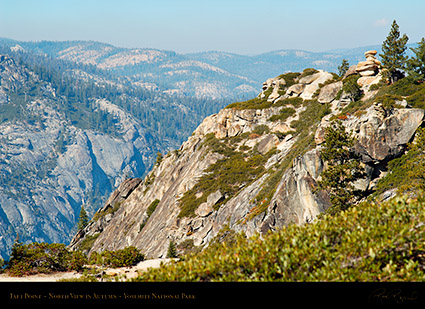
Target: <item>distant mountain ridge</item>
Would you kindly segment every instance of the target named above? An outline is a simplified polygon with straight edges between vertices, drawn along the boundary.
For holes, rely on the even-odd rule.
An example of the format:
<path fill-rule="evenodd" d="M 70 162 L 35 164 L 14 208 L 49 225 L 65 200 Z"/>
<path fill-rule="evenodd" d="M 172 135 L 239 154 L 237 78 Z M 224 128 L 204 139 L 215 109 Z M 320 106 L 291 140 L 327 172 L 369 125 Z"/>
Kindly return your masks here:
<path fill-rule="evenodd" d="M 237 75 L 206 63 L 195 60 L 171 51 L 144 48 L 136 49 L 129 49 L 117 47 L 108 44 L 88 41 L 47 42 L 24 42 L 9 40 L 0 40 L 0 44 L 6 44 L 12 48 L 14 44 L 24 50 L 30 50 L 37 53 L 49 55 L 54 58 L 95 66 L 100 69 L 106 70 L 117 76 L 125 76 L 128 80 L 148 89 L 160 89 L 169 94 L 185 95 L 190 97 L 218 99 L 228 98 L 235 99 L 253 95 L 258 82 Z"/>
<path fill-rule="evenodd" d="M 209 51 L 197 53 L 180 54 L 173 51 L 162 50 L 151 48 L 126 48 L 116 47 L 110 44 L 91 41 L 71 41 L 55 42 L 51 41 L 31 42 L 25 42 L 8 39 L 0 38 L 0 44 L 49 55 L 51 57 L 94 66 L 125 78 L 147 89 L 160 89 L 166 93 L 202 98 L 241 100 L 253 97 L 261 86 L 263 81 L 286 72 L 297 72 L 310 67 L 336 73 L 343 59 L 346 58 L 350 64 L 356 64 L 364 58 L 363 54 L 364 50 L 374 49 L 380 51 L 379 45 L 346 49 L 340 49 L 323 52 L 313 52 L 302 50 L 280 50 L 254 55 L 242 55 L 218 51 Z"/>

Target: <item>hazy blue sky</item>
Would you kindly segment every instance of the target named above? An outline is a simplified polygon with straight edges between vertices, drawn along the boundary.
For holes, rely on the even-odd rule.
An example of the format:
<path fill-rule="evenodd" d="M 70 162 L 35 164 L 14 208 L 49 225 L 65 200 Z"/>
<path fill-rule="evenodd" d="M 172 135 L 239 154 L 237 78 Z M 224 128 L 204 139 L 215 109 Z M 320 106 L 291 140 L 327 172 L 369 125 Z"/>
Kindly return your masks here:
<path fill-rule="evenodd" d="M 123 47 L 157 48 L 177 51 L 181 53 L 214 50 L 226 51 L 244 54 L 252 54 L 281 49 L 301 49 L 316 51 L 381 44 L 387 35 L 392 21 L 396 19 L 401 31 L 409 36 L 409 43 L 418 42 L 425 34 L 425 0 L 319 0 L 213 0 L 207 1 L 197 0 L 0 0 L 0 36 L 20 40 L 57 40 L 92 40 L 104 42 Z"/>

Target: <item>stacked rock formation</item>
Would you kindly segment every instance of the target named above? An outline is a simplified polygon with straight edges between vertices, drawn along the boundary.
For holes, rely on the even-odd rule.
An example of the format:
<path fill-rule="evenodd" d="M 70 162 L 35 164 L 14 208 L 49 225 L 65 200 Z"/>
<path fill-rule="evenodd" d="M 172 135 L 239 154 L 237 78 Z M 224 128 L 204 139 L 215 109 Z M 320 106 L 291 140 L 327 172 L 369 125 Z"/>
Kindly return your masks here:
<path fill-rule="evenodd" d="M 371 50 L 366 52 L 365 53 L 366 61 L 359 62 L 356 67 L 356 71 L 362 76 L 374 76 L 378 74 L 381 63 L 381 62 L 374 57 L 377 53 L 377 51 L 375 50 Z"/>

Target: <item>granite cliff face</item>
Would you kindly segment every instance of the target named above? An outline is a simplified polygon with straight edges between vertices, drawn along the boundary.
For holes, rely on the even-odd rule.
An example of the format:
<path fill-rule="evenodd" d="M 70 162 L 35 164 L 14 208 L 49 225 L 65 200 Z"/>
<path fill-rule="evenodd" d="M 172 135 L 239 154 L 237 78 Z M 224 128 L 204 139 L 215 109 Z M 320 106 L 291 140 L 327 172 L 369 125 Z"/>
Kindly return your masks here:
<path fill-rule="evenodd" d="M 150 164 L 158 142 L 136 118 L 106 99 L 99 97 L 91 99 L 92 110 L 87 109 L 85 113 L 100 116 L 99 111 L 104 115 L 109 114 L 115 119 L 116 133 L 112 134 L 98 129 L 86 127 L 70 117 L 69 113 L 63 108 L 68 98 L 59 95 L 51 84 L 25 66 L 18 63 L 10 56 L 0 54 L 0 226 L 0 257 L 6 258 L 15 239 L 19 236 L 20 241 L 57 242 L 69 242 L 71 233 L 78 219 L 81 205 L 85 204 L 86 210 L 93 213 L 103 203 L 102 196 L 106 197 L 129 175 L 142 175 Z"/>
<path fill-rule="evenodd" d="M 260 94 L 253 100 L 232 104 L 218 113 L 207 117 L 180 148 L 158 159 L 157 163 L 144 180 L 130 179 L 124 182 L 97 213 L 87 227 L 76 234 L 70 244 L 73 249 L 82 249 L 88 252 L 119 249 L 128 246 L 137 246 L 149 258 L 165 257 L 170 242 L 174 242 L 180 251 L 195 246 L 207 246 L 210 241 L 232 230 L 250 235 L 276 230 L 291 223 L 302 224 L 310 222 L 319 214 L 331 206 L 328 195 L 325 191 L 317 190 L 317 182 L 326 166 L 320 155 L 325 129 L 332 119 L 338 118 L 357 141 L 354 148 L 360 156 L 367 174 L 354 185 L 365 193 L 373 190 L 377 180 L 384 175 L 387 162 L 403 153 L 424 119 L 424 110 L 412 108 L 402 102 L 390 108 L 383 106 L 382 102 L 372 100 L 377 91 L 370 87 L 381 79 L 378 66 L 366 85 L 359 85 L 366 101 L 365 108 L 352 114 L 344 111 L 351 102 L 349 94 L 344 89 L 345 80 L 327 72 L 308 69 L 301 73 L 288 73 L 266 81 Z"/>

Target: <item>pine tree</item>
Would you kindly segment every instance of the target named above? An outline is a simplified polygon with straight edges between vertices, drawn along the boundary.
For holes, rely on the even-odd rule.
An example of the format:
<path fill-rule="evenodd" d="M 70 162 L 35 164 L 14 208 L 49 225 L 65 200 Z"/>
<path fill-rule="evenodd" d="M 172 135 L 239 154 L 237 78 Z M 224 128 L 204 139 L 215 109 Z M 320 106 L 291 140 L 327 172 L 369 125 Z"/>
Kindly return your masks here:
<path fill-rule="evenodd" d="M 357 81 L 359 79 L 359 75 L 352 75 L 343 80 L 343 91 L 352 102 L 359 101 L 363 94 L 363 92 Z"/>
<path fill-rule="evenodd" d="M 330 197 L 333 210 L 343 210 L 348 208 L 350 204 L 356 200 L 356 190 L 352 182 L 358 179 L 364 174 L 364 170 L 355 154 L 351 151 L 354 144 L 354 138 L 346 132 L 344 127 L 341 121 L 335 121 L 325 130 L 325 144 L 321 152 L 322 157 L 328 166 L 321 174 L 321 178 L 318 182 L 319 189 L 327 191 Z"/>
<path fill-rule="evenodd" d="M 405 33 L 401 38 L 400 35 L 399 27 L 395 20 L 394 20 L 389 34 L 384 42 L 383 41 L 382 48 L 383 54 L 380 55 L 382 61 L 382 65 L 385 70 L 383 71 L 384 77 L 388 79 L 391 84 L 404 76 L 403 71 L 405 68 L 407 56 L 405 56 L 406 46 L 408 39 L 407 35 Z"/>
<path fill-rule="evenodd" d="M 419 43 L 418 41 L 418 47 L 416 48 L 410 48 L 416 56 L 410 58 L 407 62 L 406 68 L 409 75 L 410 76 L 417 81 L 420 80 L 424 80 L 425 78 L 425 40 L 423 37 Z"/>
<path fill-rule="evenodd" d="M 342 77 L 343 77 L 348 70 L 349 68 L 349 63 L 347 59 L 343 59 L 341 65 L 339 66 L 338 67 L 339 76 Z"/>
<path fill-rule="evenodd" d="M 89 218 L 86 211 L 85 210 L 83 205 L 81 208 L 81 209 L 79 217 L 78 226 L 78 228 L 79 230 L 84 229 L 87 225 L 89 221 Z"/>
<path fill-rule="evenodd" d="M 167 258 L 175 258 L 177 257 L 177 253 L 175 243 L 172 241 L 170 241 L 167 253 Z"/>

